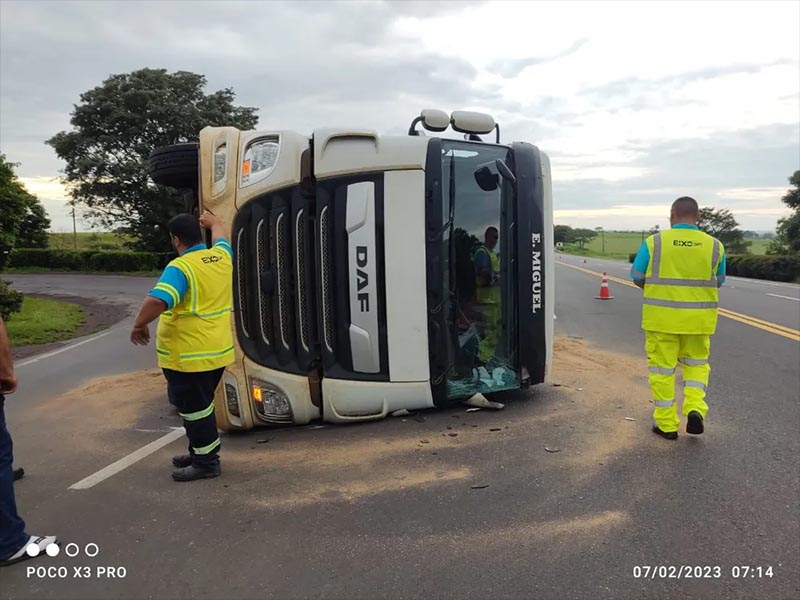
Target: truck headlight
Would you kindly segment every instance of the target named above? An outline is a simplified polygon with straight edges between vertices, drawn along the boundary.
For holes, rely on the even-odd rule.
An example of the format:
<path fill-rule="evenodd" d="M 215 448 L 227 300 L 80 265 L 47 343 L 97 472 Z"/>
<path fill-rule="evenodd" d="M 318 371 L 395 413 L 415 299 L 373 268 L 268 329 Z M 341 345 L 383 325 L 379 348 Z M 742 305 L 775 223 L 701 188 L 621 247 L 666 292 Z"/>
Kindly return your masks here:
<path fill-rule="evenodd" d="M 257 413 L 262 420 L 268 422 L 286 423 L 292 422 L 293 418 L 291 405 L 287 396 L 278 386 L 255 378 L 251 378 L 251 388 L 253 404 Z"/>

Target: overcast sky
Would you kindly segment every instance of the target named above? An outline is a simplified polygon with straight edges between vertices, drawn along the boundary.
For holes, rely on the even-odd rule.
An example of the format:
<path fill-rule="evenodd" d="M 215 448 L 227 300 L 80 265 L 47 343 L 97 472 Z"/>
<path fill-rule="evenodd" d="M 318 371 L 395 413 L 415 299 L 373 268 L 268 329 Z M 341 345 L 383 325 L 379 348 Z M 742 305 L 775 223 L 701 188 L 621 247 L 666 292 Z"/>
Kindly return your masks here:
<path fill-rule="evenodd" d="M 80 93 L 100 84 L 107 76 L 146 67 L 187 70 L 207 75 L 210 91 L 233 86 L 239 104 L 260 107 L 260 129 L 295 129 L 306 133 L 323 126 L 356 125 L 401 134 L 422 107 L 490 111 L 501 124 L 504 141 L 525 140 L 551 154 L 557 223 L 613 229 L 667 226 L 668 205 L 679 195 L 693 195 L 701 204 L 733 209 L 743 228 L 769 230 L 785 212 L 780 200 L 800 159 L 800 2 L 624 3 L 337 2 L 57 2 L 0 0 L 0 151 L 22 166 L 17 170 L 29 190 L 44 200 L 57 232 L 71 228 L 57 176 L 63 165 L 44 141 L 69 125 L 69 115 Z"/>

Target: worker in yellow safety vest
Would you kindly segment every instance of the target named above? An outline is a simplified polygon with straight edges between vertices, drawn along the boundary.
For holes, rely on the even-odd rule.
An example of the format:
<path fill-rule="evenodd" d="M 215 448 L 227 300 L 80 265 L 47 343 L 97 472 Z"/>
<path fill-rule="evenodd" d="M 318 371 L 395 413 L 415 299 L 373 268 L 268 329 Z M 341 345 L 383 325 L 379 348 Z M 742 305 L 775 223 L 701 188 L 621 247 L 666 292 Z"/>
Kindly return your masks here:
<path fill-rule="evenodd" d="M 678 437 L 679 420 L 675 396 L 675 371 L 679 364 L 682 372 L 684 394 L 682 412 L 687 418 L 686 433 L 702 435 L 708 408 L 705 399 L 709 381 L 710 336 L 715 333 L 718 315 L 718 288 L 724 283 L 726 264 L 725 251 L 719 240 L 698 229 L 699 209 L 696 200 L 682 196 L 672 204 L 670 217 L 671 229 L 651 236 L 644 242 L 633 263 L 631 277 L 636 285 L 644 290 L 642 326 L 645 332 L 650 384 L 655 406 L 653 432 L 667 439 L 674 440 Z"/>
<path fill-rule="evenodd" d="M 168 222 L 168 230 L 179 257 L 169 263 L 158 282 L 145 299 L 135 320 L 130 338 L 135 345 L 148 345 L 150 338 L 148 324 L 158 318 L 156 349 L 159 364 L 166 378 L 170 402 L 179 410 L 189 442 L 189 454 L 173 457 L 174 472 L 172 476 L 175 481 L 188 481 L 216 477 L 220 474 L 220 443 L 214 412 L 214 395 L 225 368 L 235 361 L 231 327 L 233 251 L 224 234 L 223 222 L 207 211 L 199 218 L 188 214 L 180 214 Z M 203 241 L 201 227 L 211 230 L 213 247 L 208 249 Z"/>
<path fill-rule="evenodd" d="M 499 335 L 501 316 L 500 260 L 495 251 L 499 237 L 499 233 L 496 227 L 490 226 L 485 231 L 484 242 L 475 252 L 473 260 L 475 270 L 476 292 L 477 307 L 482 317 L 482 334 L 480 338 L 478 353 L 478 358 L 481 363 L 486 364 L 495 356 Z"/>

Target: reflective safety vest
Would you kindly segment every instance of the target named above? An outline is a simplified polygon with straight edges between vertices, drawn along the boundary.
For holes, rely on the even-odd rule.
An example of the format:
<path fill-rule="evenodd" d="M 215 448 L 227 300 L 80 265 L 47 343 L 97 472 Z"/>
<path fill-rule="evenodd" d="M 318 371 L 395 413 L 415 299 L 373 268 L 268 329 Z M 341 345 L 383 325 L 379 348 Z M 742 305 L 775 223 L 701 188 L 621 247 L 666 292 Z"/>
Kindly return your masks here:
<path fill-rule="evenodd" d="M 189 283 L 186 295 L 171 309 L 161 314 L 158 325 L 156 345 L 159 367 L 184 372 L 195 372 L 212 370 L 229 365 L 234 362 L 234 350 L 230 317 L 232 305 L 232 280 L 233 264 L 229 253 L 223 248 L 215 247 L 210 249 L 193 251 L 173 260 L 168 264 L 181 270 Z"/>
<path fill-rule="evenodd" d="M 651 258 L 645 275 L 644 300 L 642 319 L 642 329 L 650 331 L 678 334 L 713 334 L 716 329 L 718 310 L 718 288 L 717 273 L 724 251 L 722 244 L 715 238 L 699 230 L 678 228 L 665 231 L 649 237 L 646 241 Z"/>
<path fill-rule="evenodd" d="M 481 245 L 476 252 L 473 260 L 477 259 L 479 253 L 483 252 L 489 257 L 491 268 L 491 282 L 489 286 L 483 285 L 476 273 L 476 299 L 478 303 L 485 304 L 499 304 L 501 300 L 501 291 L 499 285 L 500 259 L 497 254 L 489 250 L 485 245 Z"/>

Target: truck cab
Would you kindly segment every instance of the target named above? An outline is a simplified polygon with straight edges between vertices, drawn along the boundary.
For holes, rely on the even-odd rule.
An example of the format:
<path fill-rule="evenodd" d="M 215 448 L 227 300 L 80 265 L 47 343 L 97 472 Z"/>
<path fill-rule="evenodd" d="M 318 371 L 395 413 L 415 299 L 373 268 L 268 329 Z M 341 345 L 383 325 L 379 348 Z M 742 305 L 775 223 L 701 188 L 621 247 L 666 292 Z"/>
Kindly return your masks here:
<path fill-rule="evenodd" d="M 199 144 L 179 146 L 186 161 L 183 177 L 166 177 L 170 148 L 159 149 L 151 159 L 151 176 L 156 183 L 194 189 L 199 210 L 210 210 L 225 221 L 234 251 L 233 312 L 237 359 L 224 376 L 215 402 L 218 425 L 227 430 L 322 421 L 338 423 L 379 419 L 400 409 L 415 410 L 449 405 L 480 394 L 489 395 L 544 382 L 551 362 L 553 329 L 553 255 L 550 159 L 535 146 L 524 142 L 500 143 L 499 127 L 492 117 L 480 113 L 427 110 L 414 119 L 407 135 L 383 135 L 364 128 L 317 129 L 310 136 L 290 131 L 242 131 L 229 127 L 207 127 L 200 132 Z M 450 139 L 433 135 L 451 129 L 464 139 Z"/>

